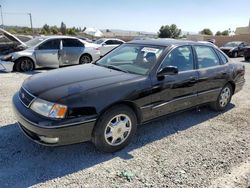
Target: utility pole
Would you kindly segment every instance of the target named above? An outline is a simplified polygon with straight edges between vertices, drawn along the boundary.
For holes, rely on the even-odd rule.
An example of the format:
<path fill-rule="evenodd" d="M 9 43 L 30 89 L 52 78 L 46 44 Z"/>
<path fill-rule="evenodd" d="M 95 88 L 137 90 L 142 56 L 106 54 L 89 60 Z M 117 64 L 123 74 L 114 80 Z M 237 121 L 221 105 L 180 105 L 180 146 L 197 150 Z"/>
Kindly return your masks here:
<path fill-rule="evenodd" d="M 1 17 L 2 24 L 2 28 L 4 28 L 3 13 L 2 10 L 2 6 L 0 4 Z"/>
<path fill-rule="evenodd" d="M 32 17 L 31 13 L 28 13 L 28 14 L 30 18 L 30 24 L 33 35 L 34 34 L 33 30 Z"/>

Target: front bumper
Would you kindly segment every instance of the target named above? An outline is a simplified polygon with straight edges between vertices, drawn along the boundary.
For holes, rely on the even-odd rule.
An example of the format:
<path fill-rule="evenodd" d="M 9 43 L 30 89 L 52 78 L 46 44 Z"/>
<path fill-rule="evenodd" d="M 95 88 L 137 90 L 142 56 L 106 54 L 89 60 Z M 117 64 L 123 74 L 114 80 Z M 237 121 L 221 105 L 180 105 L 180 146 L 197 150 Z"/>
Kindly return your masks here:
<path fill-rule="evenodd" d="M 30 109 L 25 107 L 21 102 L 18 96 L 17 92 L 13 97 L 13 107 L 21 129 L 27 137 L 40 144 L 50 146 L 55 146 L 72 144 L 91 140 L 92 132 L 95 124 L 96 118 L 95 116 L 89 116 L 71 119 L 61 120 L 52 120 L 48 118 L 43 117 L 37 114 Z"/>
<path fill-rule="evenodd" d="M 0 59 L 0 71 L 8 72 L 12 72 L 13 70 L 14 62 L 6 61 L 1 61 Z"/>

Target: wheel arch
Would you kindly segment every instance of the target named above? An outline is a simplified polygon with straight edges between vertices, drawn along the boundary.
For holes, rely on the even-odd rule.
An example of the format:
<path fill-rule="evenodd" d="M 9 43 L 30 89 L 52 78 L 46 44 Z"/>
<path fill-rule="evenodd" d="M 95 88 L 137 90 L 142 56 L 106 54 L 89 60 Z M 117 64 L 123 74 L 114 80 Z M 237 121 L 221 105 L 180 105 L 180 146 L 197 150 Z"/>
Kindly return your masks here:
<path fill-rule="evenodd" d="M 120 101 L 113 103 L 110 105 L 101 110 L 98 115 L 100 117 L 103 113 L 109 109 L 115 107 L 113 106 L 123 105 L 127 106 L 132 109 L 136 116 L 138 124 L 140 124 L 142 121 L 142 114 L 140 109 L 134 102 L 125 100 L 126 101 Z"/>
<path fill-rule="evenodd" d="M 231 85 L 233 90 L 233 95 L 235 91 L 235 83 L 232 81 L 228 81 L 228 83 L 226 83 Z"/>

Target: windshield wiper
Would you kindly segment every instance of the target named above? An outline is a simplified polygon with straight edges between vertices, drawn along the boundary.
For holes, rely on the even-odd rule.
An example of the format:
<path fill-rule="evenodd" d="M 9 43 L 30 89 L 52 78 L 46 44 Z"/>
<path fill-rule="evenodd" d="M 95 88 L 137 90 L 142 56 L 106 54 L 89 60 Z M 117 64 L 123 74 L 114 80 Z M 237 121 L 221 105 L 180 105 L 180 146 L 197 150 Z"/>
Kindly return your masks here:
<path fill-rule="evenodd" d="M 125 70 L 122 69 L 117 66 L 111 65 L 104 65 L 104 67 L 105 67 L 116 70 L 121 71 L 127 73 L 129 73 L 129 71 Z"/>

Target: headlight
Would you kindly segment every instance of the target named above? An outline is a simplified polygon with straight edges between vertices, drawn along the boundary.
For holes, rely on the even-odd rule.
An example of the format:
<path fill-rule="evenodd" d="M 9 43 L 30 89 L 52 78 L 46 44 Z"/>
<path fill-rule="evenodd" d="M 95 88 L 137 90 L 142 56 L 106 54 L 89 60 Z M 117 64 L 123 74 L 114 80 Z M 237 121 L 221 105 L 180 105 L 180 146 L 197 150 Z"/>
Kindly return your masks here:
<path fill-rule="evenodd" d="M 236 49 L 234 48 L 233 48 L 228 52 L 231 52 Z"/>
<path fill-rule="evenodd" d="M 2 61 L 11 61 L 12 59 L 12 54 L 7 54 L 9 55 L 6 55 L 2 57 L 1 58 Z"/>
<path fill-rule="evenodd" d="M 53 103 L 37 98 L 33 103 L 32 103 L 30 108 L 37 113 L 42 115 L 46 117 L 55 118 L 64 118 L 66 114 L 67 108 L 67 106 L 59 104 Z"/>

